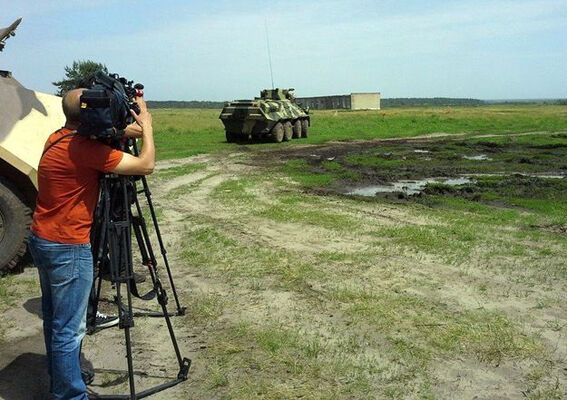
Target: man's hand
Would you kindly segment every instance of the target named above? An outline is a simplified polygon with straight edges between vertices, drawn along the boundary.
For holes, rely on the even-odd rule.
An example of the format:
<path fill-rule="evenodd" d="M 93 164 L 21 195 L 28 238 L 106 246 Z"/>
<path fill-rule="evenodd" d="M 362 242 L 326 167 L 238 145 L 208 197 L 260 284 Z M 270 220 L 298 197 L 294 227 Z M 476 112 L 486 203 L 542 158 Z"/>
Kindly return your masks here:
<path fill-rule="evenodd" d="M 134 118 L 136 122 L 134 122 L 126 127 L 124 132 L 126 137 L 133 138 L 139 138 L 143 137 L 143 128 L 142 124 L 138 120 L 139 115 L 136 114 L 131 111 Z M 139 105 L 140 110 L 144 110 L 145 113 L 150 114 L 147 110 L 147 106 L 142 97 L 137 97 L 133 100 Z M 149 116 L 150 120 L 148 126 L 152 125 L 151 115 Z M 142 115 L 142 112 L 139 113 Z"/>
<path fill-rule="evenodd" d="M 143 135 L 147 133 L 152 134 L 152 116 L 147 109 L 146 101 L 141 97 L 136 97 L 135 100 L 138 105 L 140 109 L 140 113 L 136 114 L 132 109 L 131 113 L 134 118 L 136 122 L 142 129 Z"/>
<path fill-rule="evenodd" d="M 133 130 L 141 129 L 141 136 L 144 140 L 140 154 L 136 157 L 128 153 L 124 153 L 122 159 L 112 172 L 124 175 L 147 175 L 152 173 L 155 165 L 155 150 L 153 137 L 152 120 L 152 116 L 148 111 L 145 101 L 141 98 L 135 98 L 140 108 L 140 113 L 138 114 L 131 110 L 132 115 L 136 122 L 139 128 Z M 132 123 L 127 129 L 133 125 Z"/>

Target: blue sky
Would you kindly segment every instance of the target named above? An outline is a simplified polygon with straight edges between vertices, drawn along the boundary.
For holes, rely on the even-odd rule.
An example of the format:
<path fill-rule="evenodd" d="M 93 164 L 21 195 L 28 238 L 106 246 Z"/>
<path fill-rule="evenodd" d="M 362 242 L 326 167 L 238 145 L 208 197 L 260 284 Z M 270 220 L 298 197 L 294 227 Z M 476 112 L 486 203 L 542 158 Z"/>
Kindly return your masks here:
<path fill-rule="evenodd" d="M 324 1 L 296 0 L 144 1 L 0 0 L 0 26 L 4 27 L 20 16 L 24 18 L 16 37 L 11 39 L 0 56 L 0 69 L 9 69 L 27 87 L 47 92 L 54 92 L 51 82 L 62 78 L 65 66 L 76 60 L 88 59 L 105 63 L 109 70 L 146 84 L 147 98 L 157 100 L 225 100 L 256 96 L 261 88 L 271 86 L 264 21 L 268 24 L 275 86 L 295 87 L 298 97 L 379 90 L 384 97 L 469 97 L 485 99 L 524 98 L 567 98 L 567 0 L 476 0 L 450 1 L 382 0 L 368 1 L 328 0 Z"/>

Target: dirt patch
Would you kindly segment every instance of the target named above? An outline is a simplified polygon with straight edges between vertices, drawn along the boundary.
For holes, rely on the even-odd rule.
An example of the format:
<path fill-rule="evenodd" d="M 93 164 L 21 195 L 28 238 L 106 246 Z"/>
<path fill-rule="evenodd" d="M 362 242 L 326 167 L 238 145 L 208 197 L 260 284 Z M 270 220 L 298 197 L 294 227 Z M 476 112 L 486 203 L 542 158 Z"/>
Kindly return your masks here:
<path fill-rule="evenodd" d="M 503 400 L 526 397 L 518 386 L 518 382 L 522 381 L 523 377 L 521 369 L 512 363 L 508 365 L 491 368 L 487 368 L 477 361 L 468 359 L 455 361 L 449 360 L 441 360 L 438 370 L 434 372 L 436 379 L 436 393 L 439 398 L 447 399 L 453 397 L 455 393 L 459 393 L 459 397 L 483 400 Z"/>

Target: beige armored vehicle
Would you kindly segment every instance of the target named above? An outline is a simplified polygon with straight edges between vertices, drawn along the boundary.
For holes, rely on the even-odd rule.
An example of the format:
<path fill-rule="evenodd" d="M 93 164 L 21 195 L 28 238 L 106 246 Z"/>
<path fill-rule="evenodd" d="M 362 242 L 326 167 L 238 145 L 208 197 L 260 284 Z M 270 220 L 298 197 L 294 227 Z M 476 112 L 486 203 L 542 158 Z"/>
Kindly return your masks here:
<path fill-rule="evenodd" d="M 45 141 L 49 134 L 62 126 L 65 120 L 61 107 L 61 99 L 56 96 L 37 92 L 27 89 L 16 80 L 9 71 L 0 70 L 0 274 L 15 268 L 19 260 L 25 253 L 29 226 L 37 192 L 37 168 Z M 0 29 L 0 52 L 4 49 L 6 42 L 14 33 L 21 20 L 20 18 L 7 28 Z"/>

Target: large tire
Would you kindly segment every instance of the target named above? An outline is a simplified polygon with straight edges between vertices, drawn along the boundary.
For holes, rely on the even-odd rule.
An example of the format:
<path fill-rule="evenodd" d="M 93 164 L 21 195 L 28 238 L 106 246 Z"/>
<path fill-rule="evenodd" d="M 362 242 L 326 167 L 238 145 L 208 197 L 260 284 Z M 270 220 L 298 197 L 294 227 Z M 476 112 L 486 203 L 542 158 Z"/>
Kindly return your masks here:
<path fill-rule="evenodd" d="M 302 136 L 303 138 L 307 138 L 308 137 L 309 125 L 308 119 L 307 121 L 306 119 L 301 121 L 302 129 Z"/>
<path fill-rule="evenodd" d="M 293 125 L 291 124 L 292 123 L 288 121 L 284 123 L 284 136 L 283 140 L 286 141 L 291 141 L 293 136 Z"/>
<path fill-rule="evenodd" d="M 293 127 L 293 138 L 301 138 L 302 136 L 302 121 L 300 120 L 296 120 Z"/>
<path fill-rule="evenodd" d="M 0 181 L 0 274 L 14 269 L 21 257 L 25 254 L 28 234 L 31 221 L 31 211 L 20 199 L 17 195 Z"/>
<path fill-rule="evenodd" d="M 281 143 L 284 137 L 284 126 L 279 122 L 274 125 L 274 126 L 271 131 L 271 138 L 273 142 L 277 143 Z"/>
<path fill-rule="evenodd" d="M 226 139 L 227 143 L 233 143 L 237 142 L 238 136 L 238 135 L 232 132 L 226 131 L 225 134 Z"/>

